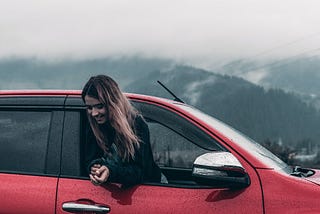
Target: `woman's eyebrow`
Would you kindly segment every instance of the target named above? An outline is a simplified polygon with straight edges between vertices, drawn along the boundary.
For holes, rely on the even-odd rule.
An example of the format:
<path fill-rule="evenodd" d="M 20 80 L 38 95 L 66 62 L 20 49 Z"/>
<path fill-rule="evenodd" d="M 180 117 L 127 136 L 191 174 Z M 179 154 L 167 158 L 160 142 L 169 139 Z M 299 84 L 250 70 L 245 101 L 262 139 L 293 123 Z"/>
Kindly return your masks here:
<path fill-rule="evenodd" d="M 104 105 L 103 103 L 99 103 L 92 105 L 87 105 L 86 103 L 86 107 L 91 107 L 91 108 Z"/>

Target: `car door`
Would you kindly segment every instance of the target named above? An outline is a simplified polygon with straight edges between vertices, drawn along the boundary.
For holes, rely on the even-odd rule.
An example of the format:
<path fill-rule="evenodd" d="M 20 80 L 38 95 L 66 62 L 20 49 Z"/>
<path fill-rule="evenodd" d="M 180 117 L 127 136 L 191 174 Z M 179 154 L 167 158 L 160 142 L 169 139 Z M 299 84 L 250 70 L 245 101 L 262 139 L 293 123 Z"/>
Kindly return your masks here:
<path fill-rule="evenodd" d="M 54 109 L 50 106 L 45 106 L 45 101 L 41 107 L 38 98 L 22 98 L 16 97 L 8 98 L 0 98 L 0 191 L 0 213 L 55 213 L 55 208 L 56 190 L 57 186 L 60 161 L 60 153 L 61 137 L 63 117 L 63 111 Z M 60 99 L 53 102 L 58 103 Z"/>
<path fill-rule="evenodd" d="M 243 212 L 263 213 L 262 195 L 258 177 L 254 169 L 240 156 L 236 156 L 244 167 L 249 175 L 251 182 L 249 187 L 242 189 L 230 189 L 211 186 L 204 186 L 196 183 L 192 177 L 192 164 L 196 157 L 207 152 L 219 150 L 225 151 L 223 144 L 212 135 L 195 123 L 176 112 L 165 107 L 150 103 L 133 102 L 137 109 L 142 112 L 149 125 L 151 141 L 154 157 L 169 183 L 146 183 L 125 189 L 118 184 L 107 184 L 100 186 L 95 186 L 90 182 L 83 166 L 82 145 L 85 139 L 85 113 L 83 107 L 70 107 L 70 111 L 66 113 L 66 117 L 64 133 L 73 133 L 64 136 L 62 154 L 62 173 L 59 182 L 57 202 L 57 213 L 65 213 L 78 211 L 103 210 L 113 213 L 221 213 Z"/>

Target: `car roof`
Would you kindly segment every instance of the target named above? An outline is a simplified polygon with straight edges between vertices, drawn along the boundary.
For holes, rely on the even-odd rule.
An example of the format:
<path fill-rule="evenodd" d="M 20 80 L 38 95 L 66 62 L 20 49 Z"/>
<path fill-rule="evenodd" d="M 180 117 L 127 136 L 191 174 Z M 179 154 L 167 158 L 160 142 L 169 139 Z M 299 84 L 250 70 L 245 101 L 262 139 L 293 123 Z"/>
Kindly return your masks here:
<path fill-rule="evenodd" d="M 38 89 L 40 90 L 0 90 L 0 96 L 40 96 L 46 96 L 48 95 L 53 96 L 57 96 L 76 95 L 80 95 L 82 91 L 78 90 L 42 90 Z"/>
<path fill-rule="evenodd" d="M 46 96 L 52 96 L 57 97 L 61 96 L 63 97 L 67 96 L 71 97 L 75 96 L 76 97 L 82 96 L 81 95 L 82 90 L 61 90 L 41 89 L 31 90 L 27 89 L 29 90 L 0 90 L 0 97 L 14 97 L 37 96 L 41 96 L 39 97 Z M 124 93 L 128 98 L 133 100 L 150 101 L 160 104 L 163 104 L 167 105 L 179 103 L 179 102 L 164 98 L 157 97 L 149 95 L 145 95 L 134 93 Z"/>

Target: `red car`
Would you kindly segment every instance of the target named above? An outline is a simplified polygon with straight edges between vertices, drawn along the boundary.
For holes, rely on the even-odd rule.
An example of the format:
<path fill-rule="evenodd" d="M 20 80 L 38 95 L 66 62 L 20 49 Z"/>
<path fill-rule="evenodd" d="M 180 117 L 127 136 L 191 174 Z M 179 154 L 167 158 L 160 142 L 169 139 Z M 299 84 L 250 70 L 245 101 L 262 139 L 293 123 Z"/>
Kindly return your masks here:
<path fill-rule="evenodd" d="M 254 141 L 218 120 L 194 108 L 183 103 L 160 98 L 135 94 L 126 94 L 132 103 L 144 116 L 148 122 L 154 158 L 168 180 L 168 183 L 145 183 L 124 189 L 118 184 L 108 184 L 94 187 L 90 182 L 83 163 L 83 151 L 86 138 L 86 130 L 88 126 L 85 107 L 80 97 L 81 91 L 0 91 L 0 202 L 1 200 L 0 213 L 115 213 L 320 213 L 320 170 L 291 167 Z"/>

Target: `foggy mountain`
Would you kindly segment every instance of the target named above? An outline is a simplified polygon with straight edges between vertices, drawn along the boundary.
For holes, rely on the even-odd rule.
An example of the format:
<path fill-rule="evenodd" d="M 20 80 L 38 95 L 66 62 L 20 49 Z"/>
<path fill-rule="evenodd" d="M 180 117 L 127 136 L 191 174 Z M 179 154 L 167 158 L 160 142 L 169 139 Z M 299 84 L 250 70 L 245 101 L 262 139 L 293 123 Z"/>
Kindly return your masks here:
<path fill-rule="evenodd" d="M 40 61 L 36 59 L 14 59 L 0 60 L 0 90 L 9 89 L 81 89 L 90 76 L 104 73 L 109 75 L 119 82 L 120 86 L 124 87 L 136 78 L 156 69 L 164 69 L 170 67 L 174 63 L 168 60 L 152 59 L 144 59 L 132 57 L 133 58 L 101 59 L 94 59 L 79 61 L 65 60 L 67 61 Z"/>
<path fill-rule="evenodd" d="M 256 78 L 253 82 L 267 88 L 278 88 L 289 92 L 293 92 L 301 97 L 303 100 L 320 108 L 320 57 L 300 57 L 298 58 L 291 58 L 265 63 L 263 64 L 246 60 L 240 60 L 231 62 L 220 69 L 225 73 L 228 73 L 250 80 L 250 75 L 254 74 Z"/>
<path fill-rule="evenodd" d="M 135 92 L 163 97 L 172 98 L 156 81 L 160 80 L 178 96 L 188 103 L 234 127 L 261 143 L 267 140 L 275 141 L 280 140 L 285 144 L 293 146 L 307 140 L 316 143 L 320 136 L 320 131 L 318 127 L 320 123 L 320 112 L 301 100 L 301 96 L 278 89 L 266 89 L 239 77 L 220 74 L 189 66 L 177 65 L 171 60 L 147 59 L 136 58 L 98 59 L 79 61 L 44 62 L 33 59 L 14 59 L 0 61 L 0 89 L 81 89 L 90 76 L 103 73 L 112 76 L 126 92 Z M 275 80 L 265 76 L 265 83 L 275 84 Z M 239 64 L 244 68 L 249 65 Z"/>
<path fill-rule="evenodd" d="M 272 89 L 266 90 L 260 86 L 255 85 L 243 79 L 236 77 L 211 73 L 204 70 L 183 66 L 177 66 L 164 72 L 156 71 L 138 79 L 127 87 L 129 91 L 164 97 L 169 98 L 173 98 L 162 88 L 154 84 L 154 80 L 159 80 L 174 92 L 181 99 L 207 113 L 214 116 L 241 131 L 259 142 L 263 142 L 267 140 L 276 141 L 280 139 L 286 144 L 297 144 L 306 139 L 316 142 L 320 134 L 318 127 L 320 123 L 320 112 L 311 106 L 307 104 L 294 94 L 285 92 L 279 89 Z"/>

